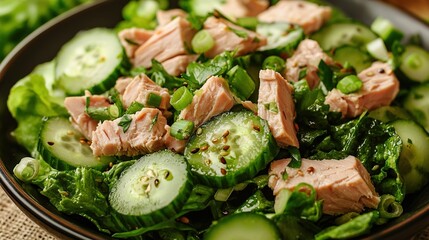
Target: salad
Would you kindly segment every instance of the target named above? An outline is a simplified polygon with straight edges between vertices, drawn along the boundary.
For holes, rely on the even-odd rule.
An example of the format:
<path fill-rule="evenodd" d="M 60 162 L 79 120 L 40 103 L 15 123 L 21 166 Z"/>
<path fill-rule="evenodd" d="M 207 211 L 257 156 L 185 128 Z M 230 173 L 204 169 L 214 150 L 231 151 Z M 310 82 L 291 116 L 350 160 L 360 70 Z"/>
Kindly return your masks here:
<path fill-rule="evenodd" d="M 428 108 L 429 54 L 422 46 L 418 35 L 405 39 L 404 34 L 387 19 L 378 18 L 369 26 L 347 17 L 337 9 L 320 1 L 294 1 L 236 0 L 218 1 L 180 0 L 178 9 L 169 9 L 166 1 L 129 1 L 123 10 L 124 19 L 115 29 L 97 28 L 82 31 L 63 46 L 54 59 L 35 68 L 33 72 L 16 83 L 10 92 L 7 105 L 18 125 L 11 135 L 30 153 L 13 170 L 19 180 L 36 185 L 59 211 L 88 219 L 99 231 L 117 238 L 158 239 L 324 239 L 354 238 L 369 233 L 373 227 L 384 224 L 403 215 L 402 202 L 407 195 L 419 191 L 428 182 L 429 166 Z"/>

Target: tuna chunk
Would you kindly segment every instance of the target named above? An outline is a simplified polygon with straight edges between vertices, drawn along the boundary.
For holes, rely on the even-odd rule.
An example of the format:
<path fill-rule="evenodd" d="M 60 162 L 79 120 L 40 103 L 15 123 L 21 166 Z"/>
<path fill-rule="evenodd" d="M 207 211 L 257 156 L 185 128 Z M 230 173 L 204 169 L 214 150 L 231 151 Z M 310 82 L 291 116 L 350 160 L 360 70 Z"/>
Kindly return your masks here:
<path fill-rule="evenodd" d="M 370 175 L 359 160 L 352 155 L 342 160 L 314 160 L 302 159 L 302 164 L 300 168 L 293 168 L 287 167 L 291 159 L 278 160 L 271 163 L 269 173 L 270 177 L 268 186 L 274 191 L 274 195 L 277 195 L 281 189 L 293 190 L 299 184 L 303 182 L 312 185 L 317 193 L 317 199 L 323 200 L 323 213 L 331 215 L 337 215 L 352 212 L 361 212 L 366 208 L 376 208 L 380 200 L 370 179 Z M 282 177 L 285 170 L 287 172 L 288 178 L 284 181 Z"/>
<path fill-rule="evenodd" d="M 64 103 L 65 107 L 68 111 L 71 116 L 72 125 L 84 135 L 86 139 L 91 140 L 93 131 L 97 128 L 98 121 L 93 119 L 85 112 L 86 102 L 86 98 L 89 97 L 89 107 L 107 107 L 111 105 L 109 101 L 106 97 L 97 95 L 90 95 L 88 91 L 85 96 L 66 97 Z"/>
<path fill-rule="evenodd" d="M 170 106 L 170 97 L 168 89 L 161 87 L 154 82 L 145 74 L 140 74 L 142 75 L 137 76 L 128 84 L 123 93 L 122 98 L 123 105 L 127 108 L 134 102 L 137 101 L 145 106 L 149 106 L 147 102 L 150 94 L 155 94 L 162 97 L 161 103 L 158 108 L 162 110 L 167 110 Z"/>
<path fill-rule="evenodd" d="M 196 31 L 191 27 L 190 23 L 181 17 L 177 17 L 166 25 L 157 29 L 151 38 L 138 48 L 135 54 L 134 66 L 141 66 L 147 68 L 151 67 L 151 62 L 153 58 L 160 62 L 163 62 L 174 57 L 187 54 L 187 49 L 190 45 L 190 43 Z"/>
<path fill-rule="evenodd" d="M 295 111 L 295 107 L 292 95 L 293 87 L 278 73 L 272 70 L 261 70 L 259 74 L 260 82 L 258 104 L 258 116 L 268 121 L 270 129 L 279 146 L 284 147 L 290 146 L 299 147 L 299 143 L 296 135 L 297 133 L 294 125 Z"/>
<path fill-rule="evenodd" d="M 129 127 L 125 133 L 124 128 L 119 125 L 121 121 L 124 117 L 110 121 L 105 121 L 99 125 L 93 133 L 91 148 L 95 156 L 112 156 L 116 155 L 121 156 L 135 156 L 155 152 L 165 148 L 163 137 L 166 133 L 165 126 L 167 121 L 159 109 L 149 108 L 143 108 L 142 110 L 133 115 L 129 115 L 131 119 Z"/>
<path fill-rule="evenodd" d="M 321 27 L 326 21 L 330 19 L 331 15 L 331 8 L 326 6 L 320 6 L 316 4 L 304 1 L 296 0 L 282 0 L 257 16 L 259 20 L 265 22 L 287 22 L 299 25 L 301 26 L 306 34 L 309 34 L 314 32 L 321 28 Z"/>
<path fill-rule="evenodd" d="M 269 1 L 265 0 L 227 0 L 226 3 L 219 7 L 219 11 L 228 16 L 230 16 L 238 18 L 243 17 L 256 16 L 260 13 L 267 9 L 269 5 Z"/>
<path fill-rule="evenodd" d="M 198 58 L 198 55 L 180 55 L 165 61 L 162 64 L 167 73 L 173 76 L 177 76 L 186 71 L 187 66 Z"/>
<path fill-rule="evenodd" d="M 187 13 L 181 9 L 172 9 L 168 10 L 159 10 L 156 15 L 158 23 L 158 28 L 166 25 L 174 19 L 178 17 L 186 18 L 187 17 Z"/>
<path fill-rule="evenodd" d="M 177 153 L 183 153 L 186 146 L 187 140 L 180 140 L 170 135 L 170 126 L 166 125 L 165 127 L 166 133 L 164 136 L 164 140 L 166 148 L 171 150 Z"/>
<path fill-rule="evenodd" d="M 133 79 L 134 78 L 128 77 L 120 77 L 116 82 L 114 87 L 118 92 L 121 95 L 123 95 L 125 91 L 126 88 Z"/>
<path fill-rule="evenodd" d="M 183 119 L 193 121 L 196 128 L 214 116 L 219 114 L 230 110 L 233 106 L 235 102 L 234 101 L 233 96 L 225 79 L 218 77 L 214 76 L 209 78 L 200 90 L 196 92 L 191 103 L 186 108 L 182 110 L 179 116 L 179 119 Z"/>
<path fill-rule="evenodd" d="M 301 42 L 291 58 L 288 58 L 286 64 L 286 79 L 290 81 L 296 82 L 300 80 L 299 77 L 301 71 L 306 70 L 306 79 L 311 89 L 318 85 L 320 80 L 317 74 L 318 70 L 318 66 L 321 59 L 329 65 L 333 65 L 335 64 L 331 57 L 330 57 L 324 52 L 316 41 L 308 39 Z"/>
<path fill-rule="evenodd" d="M 329 105 L 331 111 L 341 112 L 343 117 L 348 117 L 352 118 L 358 116 L 367 110 L 372 110 L 384 106 L 389 106 L 399 92 L 399 82 L 389 64 L 378 62 L 374 62 L 372 66 L 358 74 L 358 77 L 362 80 L 363 84 L 362 88 L 357 93 L 345 94 L 335 88 L 329 92 L 326 98 L 325 103 Z"/>
<path fill-rule="evenodd" d="M 130 28 L 122 30 L 118 33 L 118 34 L 120 41 L 126 52 L 127 56 L 131 59 L 133 59 L 136 51 L 139 47 L 140 46 L 144 43 L 153 35 L 153 31 L 148 30 L 139 28 Z"/>
<path fill-rule="evenodd" d="M 204 29 L 208 31 L 213 38 L 215 42 L 214 46 L 208 51 L 205 54 L 207 57 L 212 58 L 221 53 L 225 51 L 232 51 L 237 50 L 236 55 L 238 56 L 247 54 L 254 51 L 260 47 L 266 45 L 267 41 L 265 37 L 256 33 L 257 32 L 250 31 L 234 24 L 224 19 L 213 17 L 209 17 L 204 24 Z"/>

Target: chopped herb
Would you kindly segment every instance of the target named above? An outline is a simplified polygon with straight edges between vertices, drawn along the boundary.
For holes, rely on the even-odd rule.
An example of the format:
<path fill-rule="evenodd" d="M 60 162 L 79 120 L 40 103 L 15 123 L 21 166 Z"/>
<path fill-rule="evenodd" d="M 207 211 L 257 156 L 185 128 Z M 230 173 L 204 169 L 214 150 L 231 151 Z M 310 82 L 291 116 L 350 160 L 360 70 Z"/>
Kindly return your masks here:
<path fill-rule="evenodd" d="M 276 102 L 272 102 L 264 104 L 265 109 L 266 109 L 277 114 L 279 112 L 278 107 Z"/>
<path fill-rule="evenodd" d="M 335 86 L 335 85 L 333 82 L 333 72 L 329 66 L 322 60 L 320 60 L 318 67 L 318 71 L 317 73 L 321 81 L 328 91 L 332 90 Z"/>
<path fill-rule="evenodd" d="M 248 33 L 246 31 L 238 29 L 233 29 L 235 28 L 228 27 L 228 29 L 235 33 L 238 37 L 242 38 L 246 38 L 248 37 Z"/>
<path fill-rule="evenodd" d="M 153 128 L 153 127 L 157 122 L 158 118 L 158 114 L 157 113 L 153 119 L 152 119 L 150 128 L 149 129 L 151 132 Z"/>
<path fill-rule="evenodd" d="M 291 155 L 291 162 L 287 165 L 292 168 L 297 168 L 301 167 L 302 159 L 301 160 L 301 155 L 299 151 L 296 147 L 292 147 L 292 146 L 287 149 Z"/>
<path fill-rule="evenodd" d="M 126 38 L 125 39 L 125 40 L 128 44 L 136 46 L 139 46 L 140 44 L 130 39 Z"/>
<path fill-rule="evenodd" d="M 281 173 L 282 175 L 282 180 L 287 180 L 288 178 L 289 177 L 287 172 L 286 169 Z"/>
<path fill-rule="evenodd" d="M 134 114 L 142 109 L 143 109 L 144 105 L 138 102 L 134 101 L 135 102 L 132 102 L 126 111 L 126 114 Z"/>
<path fill-rule="evenodd" d="M 299 80 L 304 79 L 307 75 L 307 68 L 304 68 L 300 70 L 299 75 Z"/>
<path fill-rule="evenodd" d="M 124 115 L 123 115 L 119 123 L 118 124 L 119 127 L 120 125 L 123 129 L 124 133 L 128 130 L 132 121 L 132 117 L 131 119 L 130 115 L 126 114 Z"/>

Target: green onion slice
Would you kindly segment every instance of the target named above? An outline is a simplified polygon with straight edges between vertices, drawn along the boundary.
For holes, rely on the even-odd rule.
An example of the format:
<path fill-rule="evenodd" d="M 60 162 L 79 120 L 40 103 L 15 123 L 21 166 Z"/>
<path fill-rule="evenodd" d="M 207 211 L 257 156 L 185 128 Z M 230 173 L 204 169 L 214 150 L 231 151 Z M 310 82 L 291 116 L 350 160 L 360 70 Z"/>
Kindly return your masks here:
<path fill-rule="evenodd" d="M 339 81 L 336 87 L 336 88 L 342 92 L 342 93 L 347 94 L 359 91 L 361 88 L 363 84 L 361 80 L 355 75 L 348 75 Z"/>
<path fill-rule="evenodd" d="M 173 93 L 173 94 L 170 100 L 170 104 L 178 111 L 180 111 L 182 110 L 192 102 L 193 96 L 193 95 L 187 87 L 183 86 L 179 88 Z"/>
<path fill-rule="evenodd" d="M 213 38 L 208 31 L 204 30 L 200 30 L 200 31 L 196 33 L 191 42 L 192 50 L 193 48 L 194 52 L 200 54 L 206 52 L 211 49 L 214 45 L 215 43 Z"/>
<path fill-rule="evenodd" d="M 193 131 L 194 127 L 194 123 L 192 121 L 184 120 L 178 120 L 172 124 L 170 131 L 170 135 L 180 140 L 184 140 L 188 139 L 191 135 Z"/>

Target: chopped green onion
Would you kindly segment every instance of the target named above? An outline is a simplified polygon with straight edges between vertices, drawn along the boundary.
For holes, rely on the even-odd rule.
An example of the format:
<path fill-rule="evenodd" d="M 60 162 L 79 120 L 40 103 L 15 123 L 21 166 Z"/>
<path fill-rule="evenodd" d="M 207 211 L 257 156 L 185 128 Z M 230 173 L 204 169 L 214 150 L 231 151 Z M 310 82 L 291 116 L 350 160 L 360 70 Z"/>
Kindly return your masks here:
<path fill-rule="evenodd" d="M 143 109 L 144 105 L 138 102 L 134 101 L 135 102 L 132 102 L 126 111 L 126 114 L 134 114 L 142 109 Z"/>
<path fill-rule="evenodd" d="M 387 194 L 380 196 L 380 202 L 378 206 L 379 214 L 380 212 L 380 217 L 389 219 L 390 218 L 394 218 L 398 217 L 402 214 L 403 210 L 403 209 L 400 203 L 396 202 L 395 197 L 391 195 Z"/>
<path fill-rule="evenodd" d="M 178 111 L 180 111 L 182 110 L 192 102 L 193 96 L 189 89 L 187 87 L 183 86 L 183 87 L 178 88 L 173 94 L 170 100 L 170 104 Z"/>
<path fill-rule="evenodd" d="M 348 75 L 339 81 L 336 87 L 339 90 L 343 93 L 346 94 L 352 93 L 360 90 L 363 84 L 361 80 L 355 75 Z"/>
<path fill-rule="evenodd" d="M 389 48 L 392 47 L 393 43 L 396 41 L 401 41 L 404 35 L 403 33 L 396 28 L 395 27 L 390 21 L 384 18 L 380 17 L 379 17 L 374 20 L 374 21 L 371 26 L 371 30 L 375 32 L 377 35 L 381 37 Z"/>
<path fill-rule="evenodd" d="M 161 103 L 162 99 L 163 98 L 159 95 L 154 93 L 149 93 L 147 101 L 147 104 L 154 107 L 159 107 Z"/>
<path fill-rule="evenodd" d="M 86 108 L 86 113 L 93 119 L 100 121 L 111 120 L 115 119 L 119 117 L 119 108 L 116 106 L 118 105 L 111 105 L 107 107 L 90 107 Z"/>
<path fill-rule="evenodd" d="M 233 193 L 234 189 L 233 187 L 229 187 L 231 188 L 218 189 L 214 195 L 214 199 L 217 201 L 226 202 L 232 193 Z"/>
<path fill-rule="evenodd" d="M 200 30 L 200 31 L 196 33 L 191 42 L 192 48 L 196 54 L 197 53 L 200 54 L 206 52 L 212 48 L 214 48 L 213 47 L 215 43 L 213 38 L 208 31 L 204 30 Z"/>
<path fill-rule="evenodd" d="M 255 84 L 253 80 L 249 75 L 246 70 L 241 67 L 237 65 L 232 68 L 227 72 L 228 80 L 233 90 L 238 97 L 242 99 L 248 99 L 251 95 L 255 89 Z"/>
<path fill-rule="evenodd" d="M 388 61 L 389 57 L 387 49 L 382 39 L 381 38 L 377 38 L 366 45 L 366 46 L 368 53 L 370 53 L 371 56 L 377 59 L 385 62 Z"/>
<path fill-rule="evenodd" d="M 275 56 L 270 56 L 266 58 L 263 63 L 262 66 L 263 69 L 271 69 L 277 72 L 281 72 L 284 70 L 285 66 L 285 61 L 281 57 Z"/>
<path fill-rule="evenodd" d="M 255 30 L 259 22 L 257 18 L 255 17 L 241 17 L 236 19 L 236 23 L 241 26 L 248 29 Z"/>
<path fill-rule="evenodd" d="M 188 139 L 191 135 L 193 131 L 194 127 L 194 123 L 192 121 L 184 120 L 178 120 L 172 124 L 170 131 L 170 135 L 180 140 L 184 140 Z"/>

